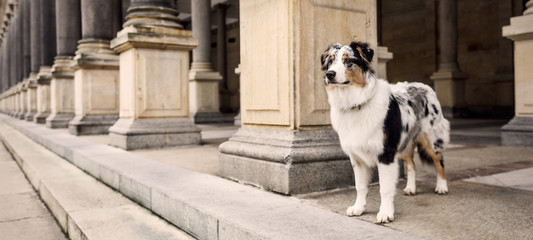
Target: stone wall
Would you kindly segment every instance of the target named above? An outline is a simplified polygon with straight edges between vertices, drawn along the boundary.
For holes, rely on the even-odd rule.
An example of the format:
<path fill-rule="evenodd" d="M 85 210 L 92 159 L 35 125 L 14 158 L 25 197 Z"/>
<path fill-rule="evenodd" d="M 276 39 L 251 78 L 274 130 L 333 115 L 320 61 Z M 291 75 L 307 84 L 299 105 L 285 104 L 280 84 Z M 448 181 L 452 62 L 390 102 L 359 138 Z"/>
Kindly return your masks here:
<path fill-rule="evenodd" d="M 521 14 L 521 1 L 511 0 L 458 0 L 458 59 L 461 70 L 468 75 L 465 84 L 465 93 L 467 109 L 472 117 L 508 117 L 513 115 L 514 94 L 513 87 L 513 50 L 511 41 L 502 37 L 501 30 L 502 26 L 508 25 L 510 17 Z M 413 81 L 421 82 L 431 85 L 430 75 L 437 70 L 439 55 L 438 51 L 437 2 L 433 0 L 406 0 L 402 1 L 388 0 L 382 0 L 381 6 L 382 26 L 382 45 L 387 46 L 394 55 L 394 59 L 388 63 L 387 70 L 390 82 Z"/>

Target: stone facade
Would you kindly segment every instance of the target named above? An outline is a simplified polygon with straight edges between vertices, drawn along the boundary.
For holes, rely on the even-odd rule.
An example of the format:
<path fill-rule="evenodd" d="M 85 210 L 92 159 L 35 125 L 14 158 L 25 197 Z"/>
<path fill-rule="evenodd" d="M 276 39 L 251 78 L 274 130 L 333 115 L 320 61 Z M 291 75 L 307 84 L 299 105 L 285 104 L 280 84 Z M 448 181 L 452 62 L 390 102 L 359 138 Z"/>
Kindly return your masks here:
<path fill-rule="evenodd" d="M 531 146 L 530 136 L 532 127 L 529 90 L 531 86 L 531 54 L 532 0 L 525 6 L 523 0 L 434 1 L 430 0 L 378 1 L 354 0 L 284 0 L 270 1 L 206 0 L 197 1 L 149 0 L 8 0 L 0 2 L 0 112 L 55 128 L 68 128 L 73 135 L 109 134 L 112 145 L 126 149 L 152 148 L 200 143 L 200 130 L 193 122 L 221 122 L 231 118 L 222 114 L 240 112 L 241 129 L 220 148 L 220 175 L 285 194 L 290 194 L 328 189 L 353 184 L 351 168 L 330 125 L 329 108 L 321 81 L 322 73 L 318 65 L 319 54 L 333 42 L 367 41 L 376 50 L 375 67 L 380 77 L 387 77 L 390 82 L 417 81 L 433 86 L 449 117 L 468 116 L 515 117 L 502 131 L 505 144 Z M 240 76 L 234 71 L 239 66 Z"/>

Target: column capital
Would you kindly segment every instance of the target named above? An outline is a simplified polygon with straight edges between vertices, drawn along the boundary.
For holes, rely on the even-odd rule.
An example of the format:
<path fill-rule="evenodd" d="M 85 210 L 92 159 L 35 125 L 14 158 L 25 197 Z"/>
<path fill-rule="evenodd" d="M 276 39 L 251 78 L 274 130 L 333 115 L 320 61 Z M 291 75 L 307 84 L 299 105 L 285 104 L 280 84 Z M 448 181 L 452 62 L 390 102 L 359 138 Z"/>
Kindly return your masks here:
<path fill-rule="evenodd" d="M 64 78 L 68 79 L 72 78 L 73 81 L 74 76 L 74 72 L 72 64 L 73 60 L 74 57 L 70 56 L 56 56 L 54 63 L 52 67 L 51 72 L 53 78 L 60 78 L 64 79 Z"/>
<path fill-rule="evenodd" d="M 523 15 L 526 15 L 533 14 L 533 0 L 529 0 L 526 4 L 525 7 L 526 5 L 526 10 L 524 11 Z"/>
<path fill-rule="evenodd" d="M 75 70 L 81 67 L 88 68 L 117 69 L 119 65 L 118 55 L 113 51 L 109 47 L 110 41 L 106 40 L 96 39 L 83 39 L 78 42 L 78 49 L 74 58 L 72 62 L 72 66 L 74 70 Z"/>
<path fill-rule="evenodd" d="M 523 16 L 512 17 L 510 21 L 510 25 L 502 27 L 502 36 L 510 39 L 514 41 L 517 41 L 529 39 L 533 39 L 533 14 L 527 14 L 525 11 Z M 527 3 L 533 3 L 533 1 L 531 1 Z M 533 10 L 529 10 L 532 12 L 533 13 Z M 533 8 L 530 8 L 527 10 L 531 9 Z"/>
<path fill-rule="evenodd" d="M 178 23 L 178 11 L 174 9 L 167 7 L 148 5 L 144 5 L 140 6 L 136 6 L 128 8 L 128 13 L 125 19 L 126 20 L 123 26 L 125 28 L 129 26 L 140 26 L 165 27 L 183 29 L 182 25 Z"/>
<path fill-rule="evenodd" d="M 153 27 L 143 26 L 135 26 L 131 25 L 126 27 L 118 33 L 116 38 L 111 41 L 111 48 L 115 51 L 120 53 L 133 48 L 169 49 L 176 50 L 190 50 L 198 46 L 198 39 L 193 38 L 191 31 L 173 28 L 162 27 L 158 26 Z"/>
<path fill-rule="evenodd" d="M 50 84 L 50 82 L 52 78 L 51 71 L 51 67 L 45 66 L 41 66 L 39 73 L 37 75 L 37 83 L 40 84 Z"/>

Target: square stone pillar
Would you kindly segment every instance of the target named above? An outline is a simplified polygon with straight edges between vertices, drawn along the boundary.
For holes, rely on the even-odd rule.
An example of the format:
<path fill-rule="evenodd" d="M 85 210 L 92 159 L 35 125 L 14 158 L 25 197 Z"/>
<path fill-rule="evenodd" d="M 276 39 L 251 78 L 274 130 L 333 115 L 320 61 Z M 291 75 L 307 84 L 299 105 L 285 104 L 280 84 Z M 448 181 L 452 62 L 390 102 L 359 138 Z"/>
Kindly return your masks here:
<path fill-rule="evenodd" d="M 51 67 L 42 66 L 37 76 L 37 112 L 33 118 L 33 122 L 43 124 L 46 122 L 46 118 L 50 115 L 51 108 L 50 107 L 50 91 L 51 71 Z"/>
<path fill-rule="evenodd" d="M 26 93 L 27 101 L 27 112 L 25 115 L 25 120 L 28 121 L 33 121 L 34 117 L 34 116 L 37 112 L 37 74 L 35 73 L 30 73 L 28 80 L 27 87 L 27 95 Z"/>
<path fill-rule="evenodd" d="M 110 129 L 110 144 L 126 150 L 132 149 L 199 144 L 201 139 L 199 130 L 189 118 L 188 93 L 189 51 L 199 44 L 192 36 L 191 32 L 177 28 L 158 26 L 145 27 L 141 24 L 127 26 L 117 34 L 117 38 L 113 39 L 111 45 L 114 50 L 120 53 L 120 118 Z M 130 9 L 129 13 L 135 12 Z M 170 9 L 166 11 L 176 11 Z"/>
<path fill-rule="evenodd" d="M 378 65 L 377 74 L 378 78 L 387 79 L 387 62 L 393 59 L 393 53 L 389 52 L 387 47 L 383 46 L 378 46 L 377 49 L 377 55 Z"/>
<path fill-rule="evenodd" d="M 15 118 L 18 118 L 18 116 L 21 112 L 22 108 L 21 107 L 20 95 L 21 96 L 22 83 L 21 82 L 14 86 L 14 91 L 13 96 L 15 105 L 13 106 L 15 107 L 13 112 L 12 112 L 11 116 Z"/>
<path fill-rule="evenodd" d="M 211 63 L 205 63 L 206 67 L 201 66 L 204 63 L 197 63 L 193 62 L 192 67 L 189 74 L 190 112 L 192 118 L 195 123 L 210 123 L 223 122 L 223 117 L 219 110 L 220 106 L 219 91 L 219 84 L 222 78 L 218 72 L 213 71 L 210 67 Z"/>
<path fill-rule="evenodd" d="M 74 101 L 75 117 L 68 123 L 69 132 L 74 135 L 82 135 L 107 134 L 110 126 L 114 124 L 118 118 L 119 108 L 119 66 L 118 55 L 109 48 L 109 41 L 93 39 L 84 39 L 79 41 L 78 50 L 72 64 L 75 71 L 74 76 Z"/>
<path fill-rule="evenodd" d="M 56 57 L 51 71 L 52 79 L 50 84 L 51 92 L 51 114 L 46 120 L 46 126 L 52 128 L 68 128 L 68 122 L 73 119 L 74 115 L 74 71 L 72 68 L 73 57 L 65 56 L 60 57 Z"/>
<path fill-rule="evenodd" d="M 376 21 L 376 2 L 363 0 L 318 1 L 309 0 L 281 0 L 277 1 L 240 1 L 241 64 L 241 106 L 242 126 L 234 136 L 220 146 L 220 176 L 259 186 L 265 189 L 285 194 L 302 193 L 337 188 L 354 184 L 352 167 L 348 158 L 341 149 L 337 135 L 330 126 L 329 108 L 319 58 L 325 48 L 336 42 L 347 44 L 354 40 L 368 42 L 373 48 L 377 48 Z M 325 23 L 334 27 L 323 27 Z"/>
<path fill-rule="evenodd" d="M 28 111 L 27 110 L 27 89 L 28 79 L 26 78 L 21 82 L 20 97 L 20 106 L 21 110 L 17 116 L 18 119 L 24 119 L 25 115 Z"/>
<path fill-rule="evenodd" d="M 525 11 L 525 15 L 511 18 L 510 25 L 503 27 L 502 35 L 514 41 L 514 58 L 515 112 L 515 117 L 506 125 L 502 127 L 501 132 L 502 145 L 524 146 L 533 147 L 533 93 L 533 69 L 532 65 L 533 61 L 533 1 L 529 1 L 526 6 L 530 7 Z"/>

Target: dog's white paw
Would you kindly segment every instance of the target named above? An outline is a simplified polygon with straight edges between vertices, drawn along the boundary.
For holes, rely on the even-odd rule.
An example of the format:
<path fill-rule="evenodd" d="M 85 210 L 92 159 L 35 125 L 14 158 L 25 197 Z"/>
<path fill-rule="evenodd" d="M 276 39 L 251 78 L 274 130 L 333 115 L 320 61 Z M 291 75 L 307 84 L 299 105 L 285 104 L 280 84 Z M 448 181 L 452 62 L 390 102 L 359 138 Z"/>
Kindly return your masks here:
<path fill-rule="evenodd" d="M 441 195 L 446 195 L 448 192 L 447 186 L 441 187 L 443 186 L 437 186 L 435 190 L 435 193 Z"/>
<path fill-rule="evenodd" d="M 381 210 L 380 210 L 377 215 L 376 223 L 386 223 L 394 221 L 394 214 L 393 212 L 389 212 Z"/>
<path fill-rule="evenodd" d="M 403 190 L 404 195 L 411 196 L 416 194 L 416 190 L 415 188 L 407 187 Z"/>
<path fill-rule="evenodd" d="M 354 205 L 347 208 L 346 213 L 349 216 L 358 216 L 362 215 L 365 209 L 363 206 L 358 206 Z"/>
<path fill-rule="evenodd" d="M 440 195 L 444 195 L 448 193 L 447 183 L 446 180 L 438 179 L 437 182 L 435 190 L 435 193 Z"/>

